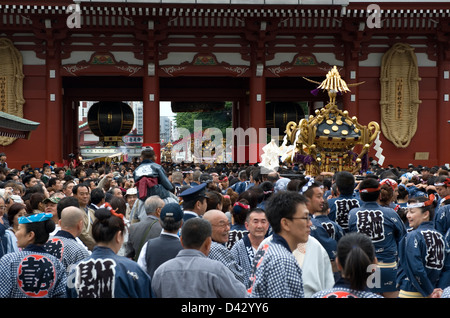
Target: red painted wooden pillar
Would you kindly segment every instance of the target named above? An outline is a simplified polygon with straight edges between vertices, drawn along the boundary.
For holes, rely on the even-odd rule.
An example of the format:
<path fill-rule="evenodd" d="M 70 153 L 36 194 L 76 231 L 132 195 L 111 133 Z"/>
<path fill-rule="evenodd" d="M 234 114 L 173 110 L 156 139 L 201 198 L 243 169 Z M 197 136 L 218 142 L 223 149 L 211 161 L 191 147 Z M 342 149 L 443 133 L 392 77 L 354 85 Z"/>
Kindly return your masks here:
<path fill-rule="evenodd" d="M 257 154 L 256 159 L 259 163 L 261 160 L 262 148 L 267 144 L 267 140 L 260 140 L 260 129 L 266 129 L 266 80 L 264 76 L 252 76 L 250 79 L 250 92 L 249 96 L 250 116 L 250 129 L 255 129 L 257 136 L 257 142 L 253 143 L 250 139 L 249 144 L 249 159 L 250 163 L 254 163 L 254 154 Z"/>
<path fill-rule="evenodd" d="M 344 72 L 344 74 L 342 74 L 342 78 L 348 83 L 358 83 L 358 71 L 359 65 L 358 60 L 352 59 L 351 45 L 348 43 L 346 43 L 345 48 Z M 349 113 L 350 117 L 355 116 L 359 118 L 359 107 L 358 86 L 353 86 L 355 87 L 350 87 L 350 92 L 344 93 L 343 97 L 343 101 L 344 107 Z"/>
<path fill-rule="evenodd" d="M 438 95 L 436 115 L 437 143 L 437 165 L 450 164 L 450 148 L 448 145 L 448 136 L 450 136 L 450 113 L 449 109 L 450 107 L 450 50 L 446 51 L 441 44 L 438 48 L 440 51 L 438 55 L 438 73 L 437 84 Z"/>
<path fill-rule="evenodd" d="M 151 62 L 147 63 L 144 63 L 144 70 L 145 74 L 143 78 L 143 109 L 144 123 L 143 142 L 143 146 L 150 145 L 154 149 L 156 156 L 156 161 L 160 163 L 160 103 L 159 84 L 158 67 L 156 62 Z"/>
<path fill-rule="evenodd" d="M 64 134 L 63 136 L 62 115 L 63 104 L 62 85 L 62 79 L 60 75 L 60 67 L 61 63 L 60 58 L 59 51 L 57 49 L 53 55 L 48 54 L 46 60 L 46 106 L 45 111 L 46 117 L 46 138 L 45 142 L 46 146 L 45 160 L 54 161 L 57 163 L 63 163 L 63 158 L 62 149 Z"/>

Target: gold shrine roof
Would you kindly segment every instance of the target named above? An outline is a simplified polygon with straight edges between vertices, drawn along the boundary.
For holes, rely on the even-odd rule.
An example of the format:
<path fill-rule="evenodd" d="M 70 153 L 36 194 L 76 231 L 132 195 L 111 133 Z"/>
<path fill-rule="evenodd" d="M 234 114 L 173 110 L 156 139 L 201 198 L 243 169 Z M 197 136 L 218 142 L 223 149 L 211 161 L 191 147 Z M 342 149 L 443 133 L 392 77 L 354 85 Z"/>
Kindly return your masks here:
<path fill-rule="evenodd" d="M 360 130 L 355 126 L 353 122 L 342 116 L 331 114 L 328 119 L 324 119 L 317 127 L 316 137 L 322 137 L 342 139 L 351 139 L 356 140 L 360 138 L 361 134 Z"/>

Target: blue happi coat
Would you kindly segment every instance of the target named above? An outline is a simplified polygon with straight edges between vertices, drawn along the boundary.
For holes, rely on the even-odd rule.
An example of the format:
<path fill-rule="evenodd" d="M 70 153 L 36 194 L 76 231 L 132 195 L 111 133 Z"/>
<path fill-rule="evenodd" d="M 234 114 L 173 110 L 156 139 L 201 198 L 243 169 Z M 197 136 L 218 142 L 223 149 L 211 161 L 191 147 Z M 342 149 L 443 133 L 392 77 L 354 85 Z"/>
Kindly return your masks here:
<path fill-rule="evenodd" d="M 368 235 L 371 239 L 374 245 L 377 259 L 380 262 L 388 263 L 397 261 L 398 249 L 398 244 L 406 233 L 406 228 L 403 222 L 397 213 L 393 209 L 381 206 L 376 202 L 364 202 L 361 207 L 352 209 L 349 214 L 349 228 L 350 232 L 358 232 Z"/>
<path fill-rule="evenodd" d="M 444 236 L 450 227 L 450 204 L 446 205 L 441 206 L 438 208 L 436 208 L 436 211 L 434 219 L 435 226 L 436 230 L 440 232 Z"/>
<path fill-rule="evenodd" d="M 336 198 L 332 198 L 328 200 L 330 211 L 328 215 L 331 220 L 336 222 L 343 229 L 345 233 L 349 231 L 348 219 L 350 210 L 361 206 L 363 202 L 359 197 L 354 194 L 349 195 L 341 195 Z"/>
<path fill-rule="evenodd" d="M 72 271 L 68 278 L 68 283 L 69 297 L 74 298 L 149 298 L 153 296 L 151 290 L 151 280 L 147 273 L 139 267 L 137 263 L 125 257 L 115 254 L 110 248 L 96 245 L 90 257 L 78 263 L 74 266 Z"/>
<path fill-rule="evenodd" d="M 331 221 L 327 215 L 315 215 L 311 220 L 313 225 L 311 227 L 311 235 L 318 240 L 328 253 L 330 260 L 335 260 L 337 252 L 337 243 L 344 233 L 341 227 L 335 222 Z"/>
<path fill-rule="evenodd" d="M 449 246 L 443 235 L 436 231 L 432 222 L 423 222 L 418 227 L 407 234 L 400 243 L 399 248 L 399 269 L 397 283 L 401 291 L 412 292 L 419 292 L 422 296 L 426 297 L 432 293 L 436 287 L 444 288 L 450 285 L 449 274 L 450 267 Z"/>

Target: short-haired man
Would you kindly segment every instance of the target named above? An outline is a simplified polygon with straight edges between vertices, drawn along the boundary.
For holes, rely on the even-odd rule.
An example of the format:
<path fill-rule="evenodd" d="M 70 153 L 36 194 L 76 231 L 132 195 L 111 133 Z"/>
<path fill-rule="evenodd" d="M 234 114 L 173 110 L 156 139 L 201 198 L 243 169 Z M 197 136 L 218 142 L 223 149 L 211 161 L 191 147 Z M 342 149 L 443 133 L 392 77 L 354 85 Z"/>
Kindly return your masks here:
<path fill-rule="evenodd" d="M 89 207 L 94 211 L 100 208 L 105 202 L 106 198 L 104 190 L 101 188 L 95 188 L 91 190 L 90 197 L 90 202 Z"/>
<path fill-rule="evenodd" d="M 312 236 L 317 239 L 327 252 L 331 263 L 336 273 L 337 269 L 335 265 L 335 260 L 337 252 L 337 243 L 341 237 L 343 237 L 344 233 L 343 229 L 335 222 L 330 220 L 328 216 L 328 212 L 322 212 L 325 201 L 323 197 L 323 190 L 320 184 L 315 181 L 311 182 L 312 178 L 303 188 L 305 188 L 303 192 L 304 196 L 308 199 L 307 207 L 312 217 L 311 237 Z"/>
<path fill-rule="evenodd" d="M 243 269 L 245 277 L 244 280 L 247 288 L 251 287 L 249 278 L 251 274 L 253 260 L 257 249 L 264 239 L 267 233 L 269 227 L 269 223 L 263 209 L 255 208 L 248 213 L 245 223 L 245 226 L 248 231 L 248 234 L 234 244 L 230 251 L 231 254 L 239 266 Z"/>
<path fill-rule="evenodd" d="M 304 196 L 292 191 L 281 191 L 272 195 L 268 201 L 266 207 L 266 214 L 274 233 L 270 242 L 262 244 L 255 256 L 253 272 L 251 278 L 252 284 L 248 291 L 251 298 L 304 298 L 304 293 L 302 275 L 302 271 L 297 261 L 292 252 L 296 249 L 298 244 L 307 242 L 310 233 L 311 219 L 309 212 L 306 206 L 307 200 Z"/>
<path fill-rule="evenodd" d="M 350 232 L 357 232 L 365 234 L 371 238 L 374 245 L 380 271 L 380 282 L 379 286 L 372 289 L 372 292 L 380 293 L 385 297 L 389 298 L 398 296 L 398 292 L 396 284 L 397 269 L 398 247 L 399 242 L 406 234 L 406 229 L 404 224 L 399 215 L 391 208 L 380 206 L 377 202 L 380 192 L 380 184 L 378 180 L 371 178 L 365 178 L 359 185 L 360 196 L 363 202 L 361 207 L 352 209 L 349 214 L 348 223 Z"/>
<path fill-rule="evenodd" d="M 340 171 L 336 175 L 335 183 L 340 196 L 328 199 L 328 204 L 330 209 L 329 216 L 330 220 L 335 221 L 343 229 L 344 233 L 348 232 L 348 215 L 350 210 L 354 208 L 360 207 L 362 203 L 359 197 L 355 196 L 355 185 L 356 183 L 354 175 L 347 171 Z"/>
<path fill-rule="evenodd" d="M 87 184 L 81 183 L 83 184 L 78 184 L 74 186 L 72 190 L 73 192 L 73 196 L 78 199 L 79 207 L 85 212 L 84 219 L 84 227 L 82 232 L 79 237 L 82 242 L 87 246 L 91 252 L 96 244 L 96 243 L 92 236 L 92 226 L 95 220 L 95 212 L 88 206 L 90 198 L 90 189 Z"/>
<path fill-rule="evenodd" d="M 182 228 L 182 235 L 180 239 L 184 249 L 179 252 L 176 257 L 160 265 L 152 277 L 152 288 L 156 297 L 161 298 L 244 298 L 246 294 L 245 286 L 235 278 L 225 265 L 218 261 L 214 260 L 208 258 L 211 242 L 211 226 L 209 222 L 201 218 L 192 218 L 185 222 Z"/>
<path fill-rule="evenodd" d="M 136 260 L 137 262 L 140 253 L 143 246 L 149 239 L 157 237 L 160 235 L 162 228 L 159 221 L 160 213 L 165 204 L 165 203 L 160 197 L 155 195 L 156 196 L 151 196 L 145 200 L 144 206 L 147 217 L 140 222 L 131 224 L 129 231 L 129 236 L 125 248 L 125 256 Z"/>

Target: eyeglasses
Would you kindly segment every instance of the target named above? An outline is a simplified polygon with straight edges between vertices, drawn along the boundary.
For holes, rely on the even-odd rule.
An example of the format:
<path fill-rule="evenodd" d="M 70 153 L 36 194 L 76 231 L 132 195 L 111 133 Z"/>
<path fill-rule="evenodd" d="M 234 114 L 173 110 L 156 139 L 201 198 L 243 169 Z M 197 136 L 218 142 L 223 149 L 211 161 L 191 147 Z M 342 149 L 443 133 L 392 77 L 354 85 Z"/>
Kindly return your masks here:
<path fill-rule="evenodd" d="M 311 220 L 311 216 L 309 215 L 305 217 L 293 217 L 287 218 L 291 220 L 296 219 L 303 219 L 309 221 Z"/>
<path fill-rule="evenodd" d="M 5 210 L 6 208 L 6 206 L 0 206 L 0 210 Z"/>

